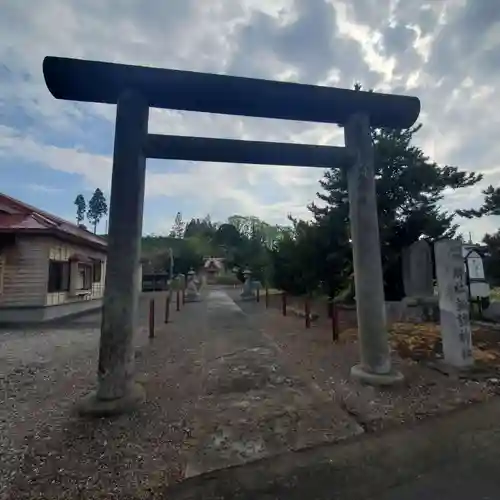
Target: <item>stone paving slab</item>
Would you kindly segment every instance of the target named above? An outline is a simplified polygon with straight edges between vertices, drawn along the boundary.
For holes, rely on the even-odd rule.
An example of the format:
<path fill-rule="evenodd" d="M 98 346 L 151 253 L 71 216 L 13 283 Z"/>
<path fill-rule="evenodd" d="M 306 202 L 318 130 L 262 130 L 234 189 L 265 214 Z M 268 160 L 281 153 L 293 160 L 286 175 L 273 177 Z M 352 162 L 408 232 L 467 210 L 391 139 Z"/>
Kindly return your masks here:
<path fill-rule="evenodd" d="M 192 450 L 187 447 L 185 476 L 186 478 L 220 469 L 244 464 L 256 460 L 325 443 L 332 443 L 363 433 L 362 429 L 335 404 L 315 401 L 315 398 L 304 397 L 304 393 L 289 388 L 284 390 L 262 391 L 253 391 L 243 396 L 232 396 L 221 398 L 210 397 L 199 401 L 198 414 L 191 436 L 193 444 Z"/>
<path fill-rule="evenodd" d="M 197 401 L 191 421 L 190 439 L 186 444 L 184 456 L 186 461 L 185 478 L 219 469 L 242 464 L 286 452 L 327 442 L 337 441 L 362 433 L 362 429 L 324 393 L 311 384 L 290 371 L 283 363 L 275 346 L 253 326 L 249 318 L 223 290 L 208 293 L 205 332 L 204 368 L 202 394 Z"/>

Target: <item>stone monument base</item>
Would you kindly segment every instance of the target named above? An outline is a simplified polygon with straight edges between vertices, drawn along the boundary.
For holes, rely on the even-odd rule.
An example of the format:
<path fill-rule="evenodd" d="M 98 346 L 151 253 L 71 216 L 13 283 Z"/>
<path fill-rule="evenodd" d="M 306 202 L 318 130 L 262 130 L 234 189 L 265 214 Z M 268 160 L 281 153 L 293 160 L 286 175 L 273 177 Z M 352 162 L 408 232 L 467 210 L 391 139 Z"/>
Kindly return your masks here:
<path fill-rule="evenodd" d="M 440 318 L 439 301 L 437 296 L 425 296 L 423 297 L 405 297 L 402 301 L 403 308 L 402 317 L 402 321 L 415 322 L 439 322 Z"/>
<path fill-rule="evenodd" d="M 105 400 L 97 398 L 97 393 L 94 391 L 82 399 L 77 405 L 76 410 L 80 416 L 99 417 L 109 417 L 131 412 L 135 410 L 145 399 L 145 392 L 143 386 L 134 382 L 128 394 L 121 398 L 110 400 Z"/>
<path fill-rule="evenodd" d="M 358 364 L 351 368 L 351 377 L 354 379 L 366 384 L 378 386 L 391 386 L 403 383 L 404 381 L 404 377 L 402 373 L 395 370 L 385 374 L 379 374 L 366 371 L 362 366 Z"/>

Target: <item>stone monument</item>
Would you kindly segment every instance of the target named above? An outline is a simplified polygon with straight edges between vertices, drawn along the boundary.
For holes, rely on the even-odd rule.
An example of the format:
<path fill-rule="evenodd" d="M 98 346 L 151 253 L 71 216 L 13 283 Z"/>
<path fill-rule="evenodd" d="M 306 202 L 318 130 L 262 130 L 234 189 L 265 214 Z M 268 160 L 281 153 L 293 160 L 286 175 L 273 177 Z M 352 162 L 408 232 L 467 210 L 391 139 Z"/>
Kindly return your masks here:
<path fill-rule="evenodd" d="M 83 413 L 99 414 L 126 411 L 143 398 L 143 391 L 134 381 L 134 333 L 137 326 L 138 274 L 142 228 L 146 158 L 346 169 L 348 184 L 361 363 L 353 367 L 352 375 L 368 383 L 387 384 L 397 382 L 401 377 L 392 370 L 386 325 L 375 188 L 371 128 L 410 128 L 416 121 L 420 112 L 420 101 L 416 97 L 248 78 L 57 57 L 45 57 L 43 64 L 44 79 L 49 90 L 56 99 L 116 105 L 116 115 L 108 238 L 108 263 L 103 303 L 103 318 L 101 330 L 97 392 L 88 397 Z M 345 127 L 345 147 L 152 134 L 148 133 L 149 107 L 156 108 L 334 124 Z"/>
<path fill-rule="evenodd" d="M 441 329 L 444 359 L 445 363 L 456 368 L 467 368 L 473 365 L 472 342 L 469 308 L 468 292 L 467 288 L 462 251 L 462 243 L 457 240 L 441 240 L 435 243 L 436 271 L 438 286 Z"/>
<path fill-rule="evenodd" d="M 251 272 L 248 268 L 243 271 L 243 275 L 245 280 L 243 285 L 243 289 L 240 296 L 242 300 L 256 300 L 256 295 L 254 289 L 253 283 L 251 277 Z"/>
<path fill-rule="evenodd" d="M 419 240 L 403 250 L 402 261 L 402 270 L 405 295 L 403 302 L 404 307 L 403 316 L 404 321 L 439 321 L 439 311 L 438 300 L 434 293 L 432 254 L 430 245 L 424 240 Z"/>
<path fill-rule="evenodd" d="M 434 295 L 433 280 L 432 258 L 430 245 L 424 240 L 418 240 L 408 247 L 403 252 L 403 279 L 405 294 L 408 297 L 426 297 Z"/>
<path fill-rule="evenodd" d="M 191 268 L 187 275 L 187 284 L 185 300 L 187 302 L 195 302 L 200 300 L 200 294 L 197 287 L 196 280 L 196 273 Z"/>

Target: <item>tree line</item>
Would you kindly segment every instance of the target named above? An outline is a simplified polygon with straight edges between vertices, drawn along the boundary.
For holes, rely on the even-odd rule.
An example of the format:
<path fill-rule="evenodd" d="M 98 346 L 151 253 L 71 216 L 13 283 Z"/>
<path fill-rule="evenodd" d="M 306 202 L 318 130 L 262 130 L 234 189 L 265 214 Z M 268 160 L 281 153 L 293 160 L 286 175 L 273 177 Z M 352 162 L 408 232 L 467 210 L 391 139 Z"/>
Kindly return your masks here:
<path fill-rule="evenodd" d="M 182 214 L 178 212 L 171 230 L 168 236 L 149 235 L 142 238 L 142 259 L 144 272 L 166 272 L 169 268 L 171 248 L 174 256 L 174 269 L 176 273 L 186 273 L 190 268 L 199 269 L 207 257 L 216 257 L 224 259 L 225 268 L 231 272 L 235 270 L 241 278 L 244 268 L 249 267 L 252 271 L 256 279 L 270 280 L 272 263 L 270 252 L 278 239 L 290 229 L 285 227 L 269 224 L 254 216 L 233 215 L 223 222 L 213 222 L 209 214 L 203 218 L 192 218 L 186 224 L 183 220 Z"/>

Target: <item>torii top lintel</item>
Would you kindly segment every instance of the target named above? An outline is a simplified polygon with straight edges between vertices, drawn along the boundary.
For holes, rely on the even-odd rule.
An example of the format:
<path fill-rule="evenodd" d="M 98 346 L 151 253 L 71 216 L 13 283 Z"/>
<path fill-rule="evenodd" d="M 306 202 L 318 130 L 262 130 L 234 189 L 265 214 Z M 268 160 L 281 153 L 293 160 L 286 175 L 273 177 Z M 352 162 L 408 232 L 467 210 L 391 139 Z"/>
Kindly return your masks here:
<path fill-rule="evenodd" d="M 164 69 L 48 56 L 43 60 L 43 72 L 48 89 L 55 98 L 76 101 L 116 104 L 121 93 L 126 90 L 136 90 L 146 98 L 150 106 L 160 108 L 313 122 L 345 124 L 350 116 L 356 113 L 369 114 L 371 127 L 407 128 L 414 124 L 420 112 L 420 100 L 415 97 L 395 95 L 249 78 L 168 69 Z"/>

